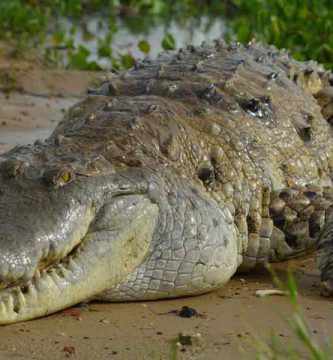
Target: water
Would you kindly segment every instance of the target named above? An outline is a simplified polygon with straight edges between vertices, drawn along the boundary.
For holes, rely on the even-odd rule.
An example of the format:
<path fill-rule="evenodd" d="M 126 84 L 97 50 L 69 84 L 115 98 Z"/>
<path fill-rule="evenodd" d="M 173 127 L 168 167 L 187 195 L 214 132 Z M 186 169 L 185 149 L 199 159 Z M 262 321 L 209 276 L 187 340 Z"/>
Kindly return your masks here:
<path fill-rule="evenodd" d="M 222 36 L 227 32 L 226 24 L 224 19 L 220 17 L 213 18 L 206 16 L 199 18 L 190 18 L 183 22 L 173 20 L 167 21 L 159 19 L 159 23 L 149 22 L 149 18 L 133 17 L 130 20 L 121 18 L 114 18 L 111 24 L 109 19 L 97 15 L 82 19 L 81 24 L 74 24 L 73 21 L 64 18 L 60 19 L 58 25 L 61 33 L 70 35 L 65 35 L 70 37 L 75 49 L 80 45 L 85 47 L 90 53 L 86 60 L 89 62 L 95 62 L 104 69 L 111 67 L 110 57 L 99 57 L 98 50 L 103 43 L 112 48 L 112 53 L 111 57 L 118 57 L 123 54 L 129 54 L 136 59 L 145 57 L 147 55 L 139 49 L 138 44 L 141 40 L 147 41 L 151 47 L 148 56 L 154 58 L 163 50 L 161 43 L 166 34 L 171 33 L 175 40 L 175 47 L 177 48 L 186 46 L 190 44 L 199 45 L 204 41 L 209 42 Z M 61 50 L 57 50 L 57 58 L 65 68 L 68 64 L 70 55 L 66 49 Z M 47 46 L 51 44 L 51 37 L 50 35 Z M 108 36 L 111 41 L 104 41 Z"/>
<path fill-rule="evenodd" d="M 49 136 L 51 132 L 51 129 L 23 129 L 19 128 L 17 129 L 2 129 L 0 133 L 0 153 L 4 152 L 18 145 L 22 145 L 33 144 L 35 140 L 39 139 L 43 140 Z"/>

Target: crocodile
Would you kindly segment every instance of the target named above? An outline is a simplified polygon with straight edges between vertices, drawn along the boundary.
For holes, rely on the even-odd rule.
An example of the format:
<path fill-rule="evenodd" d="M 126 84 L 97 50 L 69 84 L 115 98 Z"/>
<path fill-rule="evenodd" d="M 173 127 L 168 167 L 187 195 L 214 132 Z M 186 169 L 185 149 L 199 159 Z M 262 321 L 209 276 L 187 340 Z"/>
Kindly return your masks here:
<path fill-rule="evenodd" d="M 45 141 L 38 140 L 32 145 L 18 146 L 0 155 L 0 324 L 6 324 L 40 317 L 90 299 L 105 301 L 131 301 L 161 299 L 202 294 L 221 287 L 238 271 L 246 272 L 270 262 L 286 260 L 317 248 L 316 257 L 321 273 L 322 294 L 331 295 L 333 287 L 332 217 L 333 201 L 332 173 L 333 161 L 333 76 L 315 61 L 300 62 L 292 58 L 289 52 L 252 41 L 246 45 L 219 40 L 213 45 L 190 46 L 175 52 L 162 53 L 157 59 L 138 60 L 129 71 L 110 71 L 99 88 L 88 90 L 87 96 L 69 110 L 53 132 Z"/>

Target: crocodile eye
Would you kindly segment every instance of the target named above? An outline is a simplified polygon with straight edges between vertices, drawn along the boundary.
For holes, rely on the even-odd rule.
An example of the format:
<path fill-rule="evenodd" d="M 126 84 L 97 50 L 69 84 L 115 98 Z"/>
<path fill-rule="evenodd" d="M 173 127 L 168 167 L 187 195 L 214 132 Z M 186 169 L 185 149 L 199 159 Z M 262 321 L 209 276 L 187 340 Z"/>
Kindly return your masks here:
<path fill-rule="evenodd" d="M 49 184 L 56 185 L 54 186 L 60 187 L 74 180 L 75 178 L 75 174 L 72 168 L 66 166 L 56 170 L 51 170 L 45 173 L 43 177 L 45 181 Z"/>
<path fill-rule="evenodd" d="M 66 183 L 70 181 L 72 177 L 72 176 L 71 172 L 66 169 L 67 170 L 63 170 L 60 174 L 59 172 L 59 178 Z"/>

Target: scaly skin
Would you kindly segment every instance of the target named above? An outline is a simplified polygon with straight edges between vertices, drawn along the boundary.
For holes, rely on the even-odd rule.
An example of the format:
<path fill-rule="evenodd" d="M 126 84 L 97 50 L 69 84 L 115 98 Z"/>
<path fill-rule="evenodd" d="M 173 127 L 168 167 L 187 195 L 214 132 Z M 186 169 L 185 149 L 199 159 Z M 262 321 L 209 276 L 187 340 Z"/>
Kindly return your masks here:
<path fill-rule="evenodd" d="M 57 311 L 83 300 L 94 298 L 110 301 L 142 300 L 192 295 L 210 291 L 225 284 L 236 271 L 248 271 L 264 262 L 283 260 L 314 248 L 318 240 L 318 235 L 327 222 L 325 233 L 330 241 L 331 228 L 329 219 L 333 197 L 332 183 L 333 143 L 331 124 L 333 117 L 332 75 L 315 62 L 301 63 L 291 59 L 287 52 L 261 46 L 253 42 L 246 47 L 219 42 L 214 46 L 190 47 L 175 54 L 163 54 L 155 61 L 146 60 L 137 62 L 135 68 L 127 72 L 110 74 L 109 81 L 71 109 L 49 138 L 32 146 L 16 147 L 0 157 L 0 323 L 4 324 L 33 318 Z M 317 252 L 324 281 L 329 267 L 321 265 L 322 251 Z M 329 285 L 323 287 L 330 293 Z"/>

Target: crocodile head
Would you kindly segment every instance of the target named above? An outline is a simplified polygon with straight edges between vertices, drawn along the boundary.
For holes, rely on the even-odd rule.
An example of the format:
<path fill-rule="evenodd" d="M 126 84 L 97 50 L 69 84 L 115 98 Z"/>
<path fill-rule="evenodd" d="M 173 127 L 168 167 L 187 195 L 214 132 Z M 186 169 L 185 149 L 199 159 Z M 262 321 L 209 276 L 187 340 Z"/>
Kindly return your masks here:
<path fill-rule="evenodd" d="M 156 223 L 157 213 L 157 206 L 150 201 L 147 195 L 146 182 L 136 172 L 131 175 L 111 173 L 106 175 L 90 176 L 77 175 L 71 167 L 65 166 L 57 167 L 46 170 L 41 166 L 30 166 L 14 158 L 7 158 L 0 165 L 0 324 L 26 320 L 49 314 L 91 297 L 114 285 L 140 264 L 148 249 Z"/>

